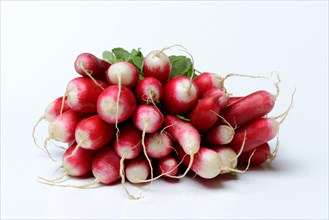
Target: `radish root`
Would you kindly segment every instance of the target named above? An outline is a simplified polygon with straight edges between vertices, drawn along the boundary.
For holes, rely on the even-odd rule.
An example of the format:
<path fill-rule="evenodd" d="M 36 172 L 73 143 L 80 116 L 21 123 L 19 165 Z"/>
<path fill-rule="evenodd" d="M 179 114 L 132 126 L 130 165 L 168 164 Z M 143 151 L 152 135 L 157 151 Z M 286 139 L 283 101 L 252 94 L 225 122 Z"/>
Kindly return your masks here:
<path fill-rule="evenodd" d="M 32 134 L 33 139 L 36 146 L 45 152 L 46 152 L 45 149 L 44 149 L 38 144 L 36 140 L 35 133 L 36 128 L 41 121 L 45 119 L 45 115 L 44 115 L 42 116 L 41 116 L 33 127 Z"/>
<path fill-rule="evenodd" d="M 294 88 L 294 91 L 292 95 L 290 105 L 289 105 L 287 110 L 281 114 L 272 118 L 275 120 L 279 120 L 278 119 L 280 120 L 278 122 L 280 126 L 283 123 L 287 116 L 290 110 L 293 108 L 294 104 L 294 97 L 296 90 L 296 88 Z"/>
<path fill-rule="evenodd" d="M 77 188 L 82 189 L 87 189 L 101 182 L 100 181 L 100 180 L 96 178 L 94 178 L 96 179 L 91 182 L 87 184 L 82 185 L 78 185 L 64 184 L 60 184 L 48 182 L 38 180 L 36 180 L 40 183 L 52 186 L 65 187 Z"/>
<path fill-rule="evenodd" d="M 125 185 L 125 180 L 124 165 L 124 161 L 126 157 L 126 153 L 127 155 L 126 151 L 121 158 L 120 161 L 120 170 L 121 184 L 129 199 L 134 200 L 138 200 L 144 197 L 142 193 L 142 191 L 139 196 L 135 196 L 131 194 Z"/>

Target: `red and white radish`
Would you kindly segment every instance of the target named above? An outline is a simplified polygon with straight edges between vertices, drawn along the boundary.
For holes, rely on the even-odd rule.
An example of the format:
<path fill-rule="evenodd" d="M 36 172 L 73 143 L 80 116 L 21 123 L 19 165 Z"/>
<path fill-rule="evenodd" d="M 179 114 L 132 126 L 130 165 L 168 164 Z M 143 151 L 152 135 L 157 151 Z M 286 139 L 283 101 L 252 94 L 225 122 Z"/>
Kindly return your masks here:
<path fill-rule="evenodd" d="M 171 70 L 171 65 L 169 57 L 162 51 L 164 50 L 158 51 L 160 50 L 156 50 L 151 52 L 144 58 L 142 70 L 144 74 L 145 77 L 153 77 L 157 79 L 163 84 L 165 84 L 169 78 Z"/>
<path fill-rule="evenodd" d="M 222 169 L 220 173 L 221 174 L 229 173 L 231 170 L 236 168 L 238 161 L 238 157 L 241 155 L 237 155 L 235 151 L 231 148 L 227 146 L 215 146 L 217 147 L 213 147 L 212 150 L 216 151 L 220 157 L 222 161 L 222 166 L 226 168 L 227 169 Z M 248 160 L 247 161 L 248 163 Z"/>
<path fill-rule="evenodd" d="M 153 132 L 155 133 L 148 134 L 146 135 L 145 140 L 145 146 L 148 157 L 149 156 L 153 158 L 162 158 L 168 155 L 172 152 L 173 148 L 172 141 L 168 134 L 167 134 L 163 132 Z"/>
<path fill-rule="evenodd" d="M 158 164 L 158 171 L 159 173 L 164 175 L 164 176 L 168 175 L 169 176 L 174 176 L 176 175 L 178 171 L 178 167 L 179 165 L 176 159 L 173 157 L 169 155 L 160 159 L 160 160 Z"/>
<path fill-rule="evenodd" d="M 63 97 L 59 97 L 53 101 L 47 106 L 45 110 L 44 115 L 41 116 L 34 126 L 32 132 L 32 136 L 36 145 L 37 146 L 42 149 L 37 143 L 35 136 L 35 130 L 39 123 L 44 119 L 50 123 L 59 115 L 62 107 L 62 112 L 64 112 L 70 109 L 67 102 L 67 97 L 64 98 L 64 103 L 63 101 Z M 63 103 L 63 108 L 62 105 L 62 101 Z"/>
<path fill-rule="evenodd" d="M 44 146 L 50 158 L 53 159 L 50 155 L 49 151 L 47 149 L 47 144 L 50 139 L 53 139 L 60 142 L 65 143 L 70 143 L 74 141 L 75 141 L 75 130 L 78 124 L 86 115 L 74 111 L 70 109 L 64 112 L 60 115 L 55 118 L 54 121 L 49 124 L 48 131 L 49 136 L 48 136 L 44 142 Z"/>
<path fill-rule="evenodd" d="M 139 155 L 142 150 L 142 146 L 141 142 L 142 136 L 142 132 L 138 129 L 130 122 L 124 122 L 120 128 L 120 132 L 118 137 L 114 142 L 114 148 L 119 157 L 127 159 L 131 159 L 135 158 Z"/>
<path fill-rule="evenodd" d="M 264 90 L 260 90 L 250 94 L 236 101 L 223 109 L 221 113 L 225 120 L 229 123 L 234 127 L 237 127 L 261 117 L 269 113 L 273 109 L 275 102 L 276 97 L 270 93 Z"/>
<path fill-rule="evenodd" d="M 120 177 L 120 158 L 115 152 L 112 145 L 107 145 L 98 151 L 94 151 L 88 150 L 81 148 L 78 149 L 78 152 L 82 150 L 90 152 L 97 152 L 97 153 L 92 163 L 91 169 L 93 174 L 95 178 L 92 182 L 82 185 L 60 184 L 50 183 L 46 181 L 40 183 L 56 186 L 66 187 L 83 188 L 88 188 L 99 183 L 109 185 L 115 183 Z M 77 157 L 76 153 L 73 157 L 71 152 L 68 152 L 69 156 L 67 158 Z"/>
<path fill-rule="evenodd" d="M 113 144 L 109 144 L 101 149 L 97 154 L 93 162 L 92 167 L 92 172 L 95 178 L 96 178 L 94 182 L 97 183 L 102 183 L 108 185 L 113 183 L 120 179 L 120 158 L 116 153 L 113 148 Z"/>
<path fill-rule="evenodd" d="M 200 147 L 199 151 L 195 154 L 191 168 L 191 170 L 201 177 L 207 179 L 211 179 L 219 175 L 222 169 L 222 161 L 218 153 L 211 149 L 203 147 Z M 183 149 L 179 146 L 176 148 L 178 152 L 178 157 L 182 160 L 184 165 L 189 166 L 190 163 L 191 165 L 191 159 L 192 159 L 189 154 L 185 156 Z"/>
<path fill-rule="evenodd" d="M 98 79 L 104 81 L 106 81 L 106 76 L 105 74 L 107 70 L 110 66 L 111 64 L 89 53 L 81 53 L 76 59 L 74 63 L 74 67 L 77 73 L 78 73 L 83 76 L 87 76 L 92 78 L 94 79 Z"/>
<path fill-rule="evenodd" d="M 230 127 L 232 126 L 224 125 L 214 125 L 213 127 L 208 130 L 205 134 L 204 139 L 207 143 L 217 145 L 223 145 L 227 144 L 231 142 L 233 138 L 235 133 L 234 128 Z"/>
<path fill-rule="evenodd" d="M 147 153 L 145 143 L 145 133 L 153 133 L 160 129 L 162 125 L 164 119 L 162 114 L 158 108 L 154 106 L 148 105 L 142 105 L 138 106 L 132 117 L 133 122 L 136 127 L 140 130 L 142 131 L 142 143 L 144 154 L 149 163 L 151 171 L 151 180 L 153 177 L 153 168 L 150 160 Z"/>
<path fill-rule="evenodd" d="M 112 85 L 106 89 L 99 95 L 97 103 L 97 111 L 99 116 L 105 121 L 112 124 L 116 124 L 125 120 L 131 116 L 135 110 L 137 105 L 135 96 L 131 90 L 125 86 L 121 86 L 120 91 L 120 97 L 118 97 L 119 89 L 119 85 Z"/>
<path fill-rule="evenodd" d="M 167 82 L 164 87 L 163 106 L 168 113 L 173 114 L 184 114 L 191 110 L 198 102 L 199 95 L 198 90 L 194 83 L 191 79 L 186 76 L 176 76 Z"/>
<path fill-rule="evenodd" d="M 100 94 L 102 93 L 103 89 L 102 88 L 105 88 L 109 85 L 106 83 L 100 80 L 96 80 L 96 81 L 99 85 L 98 85 L 94 83 L 92 79 L 84 77 L 79 77 L 72 79 L 68 84 L 66 90 L 67 101 L 70 108 L 75 111 L 77 112 L 86 113 L 95 113 L 97 112 L 96 103 L 97 105 L 97 100 Z M 101 88 L 102 87 L 98 86 L 100 85 L 103 87 Z"/>
<path fill-rule="evenodd" d="M 230 144 L 235 151 L 237 152 L 240 150 L 242 143 L 244 139 L 244 135 L 246 135 L 246 138 L 244 147 L 243 152 L 245 152 L 250 151 L 254 149 L 258 146 L 267 142 L 273 139 L 277 134 L 279 130 L 279 127 L 280 123 L 278 122 L 273 118 L 260 118 L 239 128 L 235 130 L 235 134 Z"/>
<path fill-rule="evenodd" d="M 147 159 L 143 156 L 142 155 L 138 157 L 128 161 L 126 166 L 125 168 L 125 172 L 127 180 L 132 183 L 140 183 L 140 180 L 146 180 L 147 178 L 150 174 L 150 168 Z"/>
<path fill-rule="evenodd" d="M 137 99 L 139 103 L 144 104 L 154 103 L 158 103 L 162 100 L 163 94 L 163 88 L 160 82 L 160 81 L 155 78 L 151 77 L 145 77 L 138 83 L 135 89 L 135 94 Z"/>
<path fill-rule="evenodd" d="M 218 101 L 221 109 L 225 108 L 229 102 L 230 97 L 229 96 L 229 95 L 223 87 L 223 89 L 219 88 L 213 88 L 211 89 L 210 89 L 204 93 L 203 94 L 201 97 L 202 98 L 214 96 L 219 96 L 219 100 Z"/>
<path fill-rule="evenodd" d="M 216 88 L 224 88 L 224 78 L 220 76 L 217 74 L 208 72 L 204 72 L 197 76 L 193 81 L 198 89 L 200 94 L 201 95 L 208 91 L 209 89 Z"/>
<path fill-rule="evenodd" d="M 253 157 L 251 158 L 250 163 L 251 165 L 256 166 L 263 164 L 268 160 L 272 158 L 272 153 L 271 155 L 270 147 L 268 143 L 265 143 L 258 146 L 253 150 L 242 153 L 240 157 L 239 158 L 239 163 L 241 163 L 243 164 L 248 162 L 248 159 L 253 151 L 255 151 Z"/>
<path fill-rule="evenodd" d="M 176 178 L 180 178 L 184 177 L 191 168 L 191 167 L 193 163 L 194 157 L 198 152 L 200 148 L 201 138 L 199 132 L 195 129 L 191 123 L 180 120 L 178 117 L 171 115 L 166 115 L 164 118 L 164 126 L 167 127 L 167 131 L 172 138 L 173 140 L 177 141 L 182 148 L 185 153 L 186 154 L 190 156 L 190 161 L 186 170 L 184 174 L 180 176 L 176 177 L 177 176 L 170 176 Z"/>
<path fill-rule="evenodd" d="M 139 77 L 138 69 L 132 64 L 128 62 L 124 61 L 121 61 L 113 64 L 109 67 L 106 73 L 106 77 L 109 84 L 111 85 L 115 84 L 116 85 L 128 87 L 128 88 L 133 89 L 137 84 Z"/>
<path fill-rule="evenodd" d="M 107 144 L 114 138 L 115 134 L 115 129 L 114 125 L 108 123 L 102 120 L 98 115 L 95 115 L 90 117 L 82 119 L 78 124 L 75 131 L 75 139 L 79 146 L 77 147 L 81 147 L 83 148 L 92 150 L 96 150 L 102 147 Z"/>
<path fill-rule="evenodd" d="M 81 148 L 78 147 L 76 142 L 74 142 L 66 151 L 63 156 L 62 163 L 61 167 L 62 167 L 64 171 L 62 175 L 56 179 L 50 180 L 40 177 L 38 177 L 39 179 L 45 181 L 44 184 L 49 184 L 54 183 L 63 179 L 63 177 L 67 175 L 77 177 L 81 177 L 85 175 L 91 171 L 92 164 L 94 159 L 97 152 L 98 151 L 94 151 Z M 76 151 L 76 153 L 72 156 L 72 151 Z"/>
<path fill-rule="evenodd" d="M 192 125 L 201 133 L 205 132 L 213 126 L 216 122 L 218 118 L 217 114 L 218 115 L 221 109 L 218 101 L 220 96 L 218 95 L 214 95 L 216 96 L 208 96 L 201 99 L 198 103 L 192 110 L 188 116 Z"/>
<path fill-rule="evenodd" d="M 98 151 L 94 151 L 78 147 L 77 143 L 75 141 L 66 151 L 63 156 L 63 160 L 62 165 L 65 172 L 63 173 L 66 173 L 71 176 L 82 176 L 86 174 L 91 171 L 92 164 L 94 159 L 97 152 Z M 72 153 L 76 148 L 78 148 L 73 156 Z"/>

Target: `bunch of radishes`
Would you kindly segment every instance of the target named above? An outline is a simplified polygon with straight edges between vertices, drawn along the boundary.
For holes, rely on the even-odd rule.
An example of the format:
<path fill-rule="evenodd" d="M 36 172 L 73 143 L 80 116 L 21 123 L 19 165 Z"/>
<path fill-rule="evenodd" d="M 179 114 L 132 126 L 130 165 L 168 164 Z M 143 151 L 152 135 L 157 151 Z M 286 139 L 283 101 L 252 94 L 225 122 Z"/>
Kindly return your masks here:
<path fill-rule="evenodd" d="M 67 144 L 61 165 L 64 171 L 63 176 L 54 180 L 41 179 L 41 182 L 52 185 L 67 186 L 56 183 L 65 175 L 81 177 L 91 172 L 96 179 L 92 183 L 75 187 L 85 188 L 97 183 L 114 184 L 120 180 L 124 183 L 125 179 L 134 184 L 153 181 L 161 177 L 170 178 L 183 178 L 190 169 L 201 178 L 210 179 L 227 172 L 245 172 L 237 169 L 237 162 L 254 165 L 260 165 L 274 158 L 276 152 L 271 153 L 268 142 L 278 135 L 279 126 L 288 113 L 271 118 L 265 116 L 273 109 L 277 95 L 261 90 L 242 97 L 231 97 L 224 87 L 224 81 L 229 75 L 222 77 L 216 74 L 206 72 L 196 75 L 193 60 L 184 56 L 166 56 L 166 49 L 152 51 L 145 58 L 139 49 L 129 52 L 121 48 L 115 48 L 111 51 L 104 51 L 102 60 L 89 53 L 80 54 L 74 64 L 75 70 L 82 76 L 72 79 L 68 84 L 64 96 L 56 99 L 46 108 L 45 115 L 40 119 L 46 119 L 49 123 L 49 137 L 44 141 L 44 149 L 52 159 L 47 147 L 50 139 Z"/>

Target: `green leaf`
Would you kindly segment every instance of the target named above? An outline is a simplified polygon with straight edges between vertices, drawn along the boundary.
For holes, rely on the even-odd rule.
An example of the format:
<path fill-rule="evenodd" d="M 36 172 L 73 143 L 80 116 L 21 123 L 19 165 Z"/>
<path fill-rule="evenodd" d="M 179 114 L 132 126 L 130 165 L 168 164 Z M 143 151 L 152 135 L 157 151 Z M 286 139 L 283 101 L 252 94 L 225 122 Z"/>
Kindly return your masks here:
<path fill-rule="evenodd" d="M 142 57 L 133 57 L 132 60 L 133 63 L 141 72 L 143 63 L 144 58 Z"/>
<path fill-rule="evenodd" d="M 118 60 L 127 61 L 130 55 L 130 53 L 124 49 L 122 48 L 116 48 L 112 49 L 112 51 L 113 53 L 117 59 Z"/>
<path fill-rule="evenodd" d="M 182 120 L 186 121 L 190 121 L 190 119 L 182 115 L 175 115 Z"/>
<path fill-rule="evenodd" d="M 102 55 L 103 59 L 107 61 L 112 64 L 116 62 L 116 58 L 114 54 L 110 51 L 104 51 Z"/>
<path fill-rule="evenodd" d="M 172 78 L 176 76 L 186 76 L 190 77 L 192 73 L 192 63 L 191 59 L 184 56 L 177 56 L 173 55 L 169 57 L 172 67 L 171 71 L 170 78 Z"/>

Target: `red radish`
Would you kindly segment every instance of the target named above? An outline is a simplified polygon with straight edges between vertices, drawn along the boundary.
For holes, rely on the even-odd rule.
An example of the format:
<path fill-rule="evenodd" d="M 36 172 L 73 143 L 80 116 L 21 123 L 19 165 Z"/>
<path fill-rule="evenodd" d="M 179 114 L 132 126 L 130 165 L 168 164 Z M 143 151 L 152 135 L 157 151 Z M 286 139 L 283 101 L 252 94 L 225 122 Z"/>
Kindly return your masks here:
<path fill-rule="evenodd" d="M 157 79 L 163 84 L 165 84 L 169 78 L 171 70 L 171 65 L 169 57 L 161 50 L 162 51 L 156 50 L 151 52 L 144 58 L 143 65 L 142 69 L 145 77 L 153 77 Z"/>
<path fill-rule="evenodd" d="M 214 73 L 204 72 L 196 77 L 193 81 L 198 89 L 201 96 L 203 94 L 210 89 L 215 88 L 224 88 L 224 78 Z"/>
<path fill-rule="evenodd" d="M 235 135 L 233 139 L 230 144 L 237 153 L 241 147 L 244 140 L 246 138 L 243 150 L 242 152 L 250 151 L 254 149 L 258 146 L 267 142 L 274 138 L 278 133 L 280 124 L 282 124 L 290 110 L 292 110 L 295 91 L 294 91 L 291 98 L 291 102 L 287 110 L 282 114 L 275 117 L 267 118 L 261 118 L 257 119 L 250 123 L 246 124 L 235 130 Z"/>
<path fill-rule="evenodd" d="M 74 155 L 71 155 L 74 150 L 78 147 L 76 142 L 68 148 L 64 154 L 63 159 L 62 165 L 65 172 L 63 173 L 66 173 L 71 176 L 82 176 L 86 174 L 91 171 L 92 164 L 94 159 L 97 152 L 97 151 L 88 150 L 83 148 L 79 148 Z"/>
<path fill-rule="evenodd" d="M 162 125 L 163 121 L 163 116 L 157 107 L 148 105 L 140 105 L 133 114 L 132 119 L 135 126 L 142 131 L 145 131 L 145 133 L 153 133 L 160 129 Z"/>
<path fill-rule="evenodd" d="M 95 180 L 87 184 L 81 185 L 73 185 L 67 184 L 63 185 L 46 182 L 42 182 L 40 183 L 56 186 L 66 187 L 83 188 L 87 188 L 96 184 L 101 183 L 108 185 L 115 183 L 120 177 L 120 158 L 115 152 L 112 145 L 107 145 L 98 151 L 96 155 L 92 163 L 91 169 L 94 176 Z M 69 156 L 67 158 L 77 157 L 76 153 L 73 157 L 71 152 L 69 152 Z M 81 148 L 79 148 L 78 152 L 82 150 L 92 152 L 92 151 Z"/>
<path fill-rule="evenodd" d="M 160 82 L 160 81 L 155 78 L 151 77 L 145 77 L 138 83 L 135 89 L 135 94 L 138 101 L 143 104 L 155 103 L 159 103 L 161 100 L 163 96 L 163 88 Z"/>
<path fill-rule="evenodd" d="M 238 161 L 238 157 L 241 155 L 237 155 L 233 149 L 227 146 L 215 146 L 217 147 L 213 147 L 212 150 L 216 151 L 220 157 L 222 161 L 222 166 L 223 166 L 230 169 L 222 169 L 220 173 L 222 174 L 229 173 L 231 170 L 236 168 Z M 247 163 L 249 159 L 250 158 L 247 158 Z M 250 153 L 249 157 L 251 155 Z M 253 153 L 252 151 L 251 153 Z"/>
<path fill-rule="evenodd" d="M 222 114 L 226 121 L 232 125 L 233 127 L 237 127 L 261 117 L 269 113 L 273 109 L 275 102 L 276 97 L 270 93 L 264 90 L 260 90 L 250 94 L 242 98 L 223 109 Z"/>
<path fill-rule="evenodd" d="M 230 96 L 229 98 L 229 94 L 224 90 L 226 89 L 215 88 L 211 88 L 213 89 L 210 89 L 202 95 L 202 99 L 203 98 L 210 96 L 219 96 L 219 104 L 221 108 L 222 109 L 226 107 L 229 102 Z"/>
<path fill-rule="evenodd" d="M 158 164 L 158 172 L 161 174 L 172 176 L 176 175 L 178 171 L 178 165 L 179 165 L 176 159 L 173 157 L 169 155 L 160 159 L 159 163 Z"/>
<path fill-rule="evenodd" d="M 118 138 L 114 141 L 114 148 L 119 157 L 127 159 L 131 159 L 135 158 L 139 155 L 142 150 L 142 146 L 141 142 L 142 136 L 142 132 L 138 129 L 132 124 L 132 123 L 129 122 L 122 124 Z"/>
<path fill-rule="evenodd" d="M 45 140 L 44 145 L 49 157 L 52 159 L 47 149 L 47 142 L 51 139 L 53 139 L 60 142 L 66 143 L 70 143 L 74 141 L 75 139 L 75 130 L 78 124 L 86 115 L 79 113 L 76 112 L 72 110 L 67 110 L 61 115 L 57 116 L 54 121 L 49 124 L 48 131 L 49 135 L 47 139 Z"/>
<path fill-rule="evenodd" d="M 77 112 L 86 113 L 96 113 L 97 111 L 96 105 L 98 97 L 101 93 L 102 93 L 103 89 L 93 82 L 93 80 L 89 78 L 82 77 L 78 77 L 73 79 L 68 83 L 66 91 L 67 98 L 69 107 L 73 110 Z M 108 84 L 104 82 L 99 80 L 95 81 L 104 88 L 106 88 Z"/>
<path fill-rule="evenodd" d="M 267 142 L 271 140 L 277 135 L 279 128 L 280 123 L 278 122 L 273 118 L 260 118 L 235 130 L 235 134 L 230 144 L 235 151 L 237 152 L 240 150 L 244 137 L 246 131 L 246 138 L 245 145 L 243 151 L 244 152 L 250 151 L 254 149 L 258 146 Z"/>
<path fill-rule="evenodd" d="M 203 147 L 200 147 L 199 151 L 195 154 L 193 163 L 191 167 L 191 170 L 201 177 L 206 179 L 210 179 L 215 177 L 219 175 L 222 169 L 222 161 L 218 153 L 211 149 Z M 178 155 L 179 159 L 183 160 L 183 164 L 187 166 L 191 163 L 191 157 L 188 155 L 184 157 L 184 152 L 181 147 L 177 147 Z"/>
<path fill-rule="evenodd" d="M 75 139 L 78 144 L 78 146 L 86 149 L 95 150 L 100 148 L 107 144 L 114 138 L 115 134 L 115 129 L 114 125 L 108 123 L 102 120 L 98 115 L 95 115 L 90 117 L 82 119 L 77 126 L 75 132 Z"/>
<path fill-rule="evenodd" d="M 35 130 L 39 123 L 44 119 L 48 121 L 50 124 L 59 114 L 60 116 L 60 113 L 62 106 L 63 97 L 59 97 L 53 101 L 46 107 L 44 115 L 40 117 L 40 118 L 36 123 L 33 128 L 32 135 L 34 142 L 37 146 L 41 148 L 37 143 L 36 140 L 34 133 L 35 135 Z M 67 98 L 66 96 L 64 100 L 62 112 L 64 112 L 70 109 L 67 102 Z"/>
<path fill-rule="evenodd" d="M 164 90 L 163 102 L 163 106 L 168 113 L 173 114 L 184 114 L 191 110 L 198 102 L 198 96 L 199 98 L 198 90 L 193 81 L 189 78 L 185 76 L 176 76 L 168 81 L 165 85 Z"/>
<path fill-rule="evenodd" d="M 256 166 L 264 164 L 266 161 L 274 159 L 275 155 L 271 153 L 269 144 L 267 143 L 265 143 L 261 145 L 256 147 L 255 150 L 254 154 L 251 158 L 250 163 L 251 165 Z M 249 158 L 253 151 L 253 150 L 242 153 L 241 156 L 239 158 L 239 163 L 243 163 L 243 164 L 247 163 Z"/>
<path fill-rule="evenodd" d="M 95 178 L 96 178 L 94 182 L 95 183 L 101 183 L 109 185 L 119 180 L 120 176 L 120 158 L 115 152 L 112 144 L 111 144 L 102 148 L 97 154 L 93 162 L 92 167 L 92 172 Z"/>
<path fill-rule="evenodd" d="M 185 176 L 190 169 L 193 163 L 194 158 L 196 154 L 199 150 L 200 148 L 201 138 L 199 132 L 194 128 L 192 124 L 181 120 L 177 117 L 172 115 L 166 115 L 164 118 L 164 126 L 168 127 L 167 128 L 167 131 L 172 138 L 173 140 L 177 141 L 182 148 L 185 153 L 186 154 L 190 156 L 190 161 L 188 166 L 185 172 L 182 176 L 177 177 L 175 176 L 171 176 L 177 178 L 181 178 Z"/>
<path fill-rule="evenodd" d="M 76 72 L 83 76 L 87 76 L 104 81 L 106 81 L 106 76 L 105 74 L 110 65 L 112 65 L 104 60 L 100 59 L 93 55 L 89 53 L 81 53 L 76 59 L 74 65 Z"/>
<path fill-rule="evenodd" d="M 125 168 L 125 172 L 127 180 L 132 183 L 140 183 L 140 180 L 146 180 L 150 173 L 150 168 L 147 159 L 141 155 L 141 156 L 138 157 L 128 161 L 128 162 Z"/>
<path fill-rule="evenodd" d="M 38 178 L 46 182 L 46 184 L 50 184 L 63 179 L 63 177 L 67 175 L 77 177 L 81 177 L 85 175 L 91 171 L 92 164 L 94 159 L 97 152 L 98 151 L 93 151 L 81 148 L 78 147 L 76 142 L 74 142 L 66 151 L 63 156 L 62 163 L 61 167 L 63 168 L 64 172 L 61 176 L 57 178 L 52 180 L 48 180 L 44 178 L 40 177 Z M 76 152 L 73 156 L 72 153 L 73 151 L 77 151 Z"/>
<path fill-rule="evenodd" d="M 217 145 L 223 145 L 227 144 L 231 142 L 233 138 L 235 133 L 234 128 L 230 127 L 232 126 L 224 125 L 216 125 L 211 128 L 205 133 L 204 139 L 207 143 Z"/>
<path fill-rule="evenodd" d="M 132 64 L 128 62 L 124 61 L 120 62 L 118 62 L 111 65 L 108 69 L 106 75 L 107 80 L 110 85 L 115 84 L 121 86 L 125 86 L 131 89 L 133 89 L 137 84 L 139 77 L 138 69 Z"/>
<path fill-rule="evenodd" d="M 213 126 L 216 122 L 218 118 L 217 114 L 218 115 L 221 109 L 219 103 L 219 95 L 214 95 L 216 96 L 208 96 L 200 100 L 197 105 L 193 108 L 188 117 L 189 117 L 191 123 L 200 133 L 204 133 L 205 132 Z"/>
<path fill-rule="evenodd" d="M 168 155 L 172 152 L 173 147 L 172 145 L 172 141 L 168 134 L 167 134 L 163 132 L 153 132 L 155 133 L 148 134 L 146 135 L 145 140 L 145 144 L 147 155 L 153 158 L 162 158 Z"/>
<path fill-rule="evenodd" d="M 131 116 L 136 108 L 137 102 L 136 104 L 136 99 L 132 91 L 125 86 L 121 86 L 120 90 L 121 90 L 119 99 L 118 100 L 119 86 L 117 85 L 112 85 L 106 89 L 99 95 L 97 103 L 97 111 L 100 117 L 105 121 L 109 123 L 114 124 L 121 122 L 125 120 Z"/>
<path fill-rule="evenodd" d="M 151 180 L 153 177 L 153 168 L 150 160 L 147 153 L 145 143 L 145 133 L 153 133 L 160 129 L 162 125 L 163 121 L 163 116 L 157 107 L 149 105 L 141 105 L 139 106 L 138 106 L 132 117 L 133 122 L 136 127 L 140 130 L 142 131 L 142 143 L 144 154 L 149 163 L 151 171 Z"/>
<path fill-rule="evenodd" d="M 231 96 L 228 101 L 227 106 L 227 108 L 230 104 L 231 105 L 236 102 L 242 98 L 244 97 L 242 96 Z"/>

